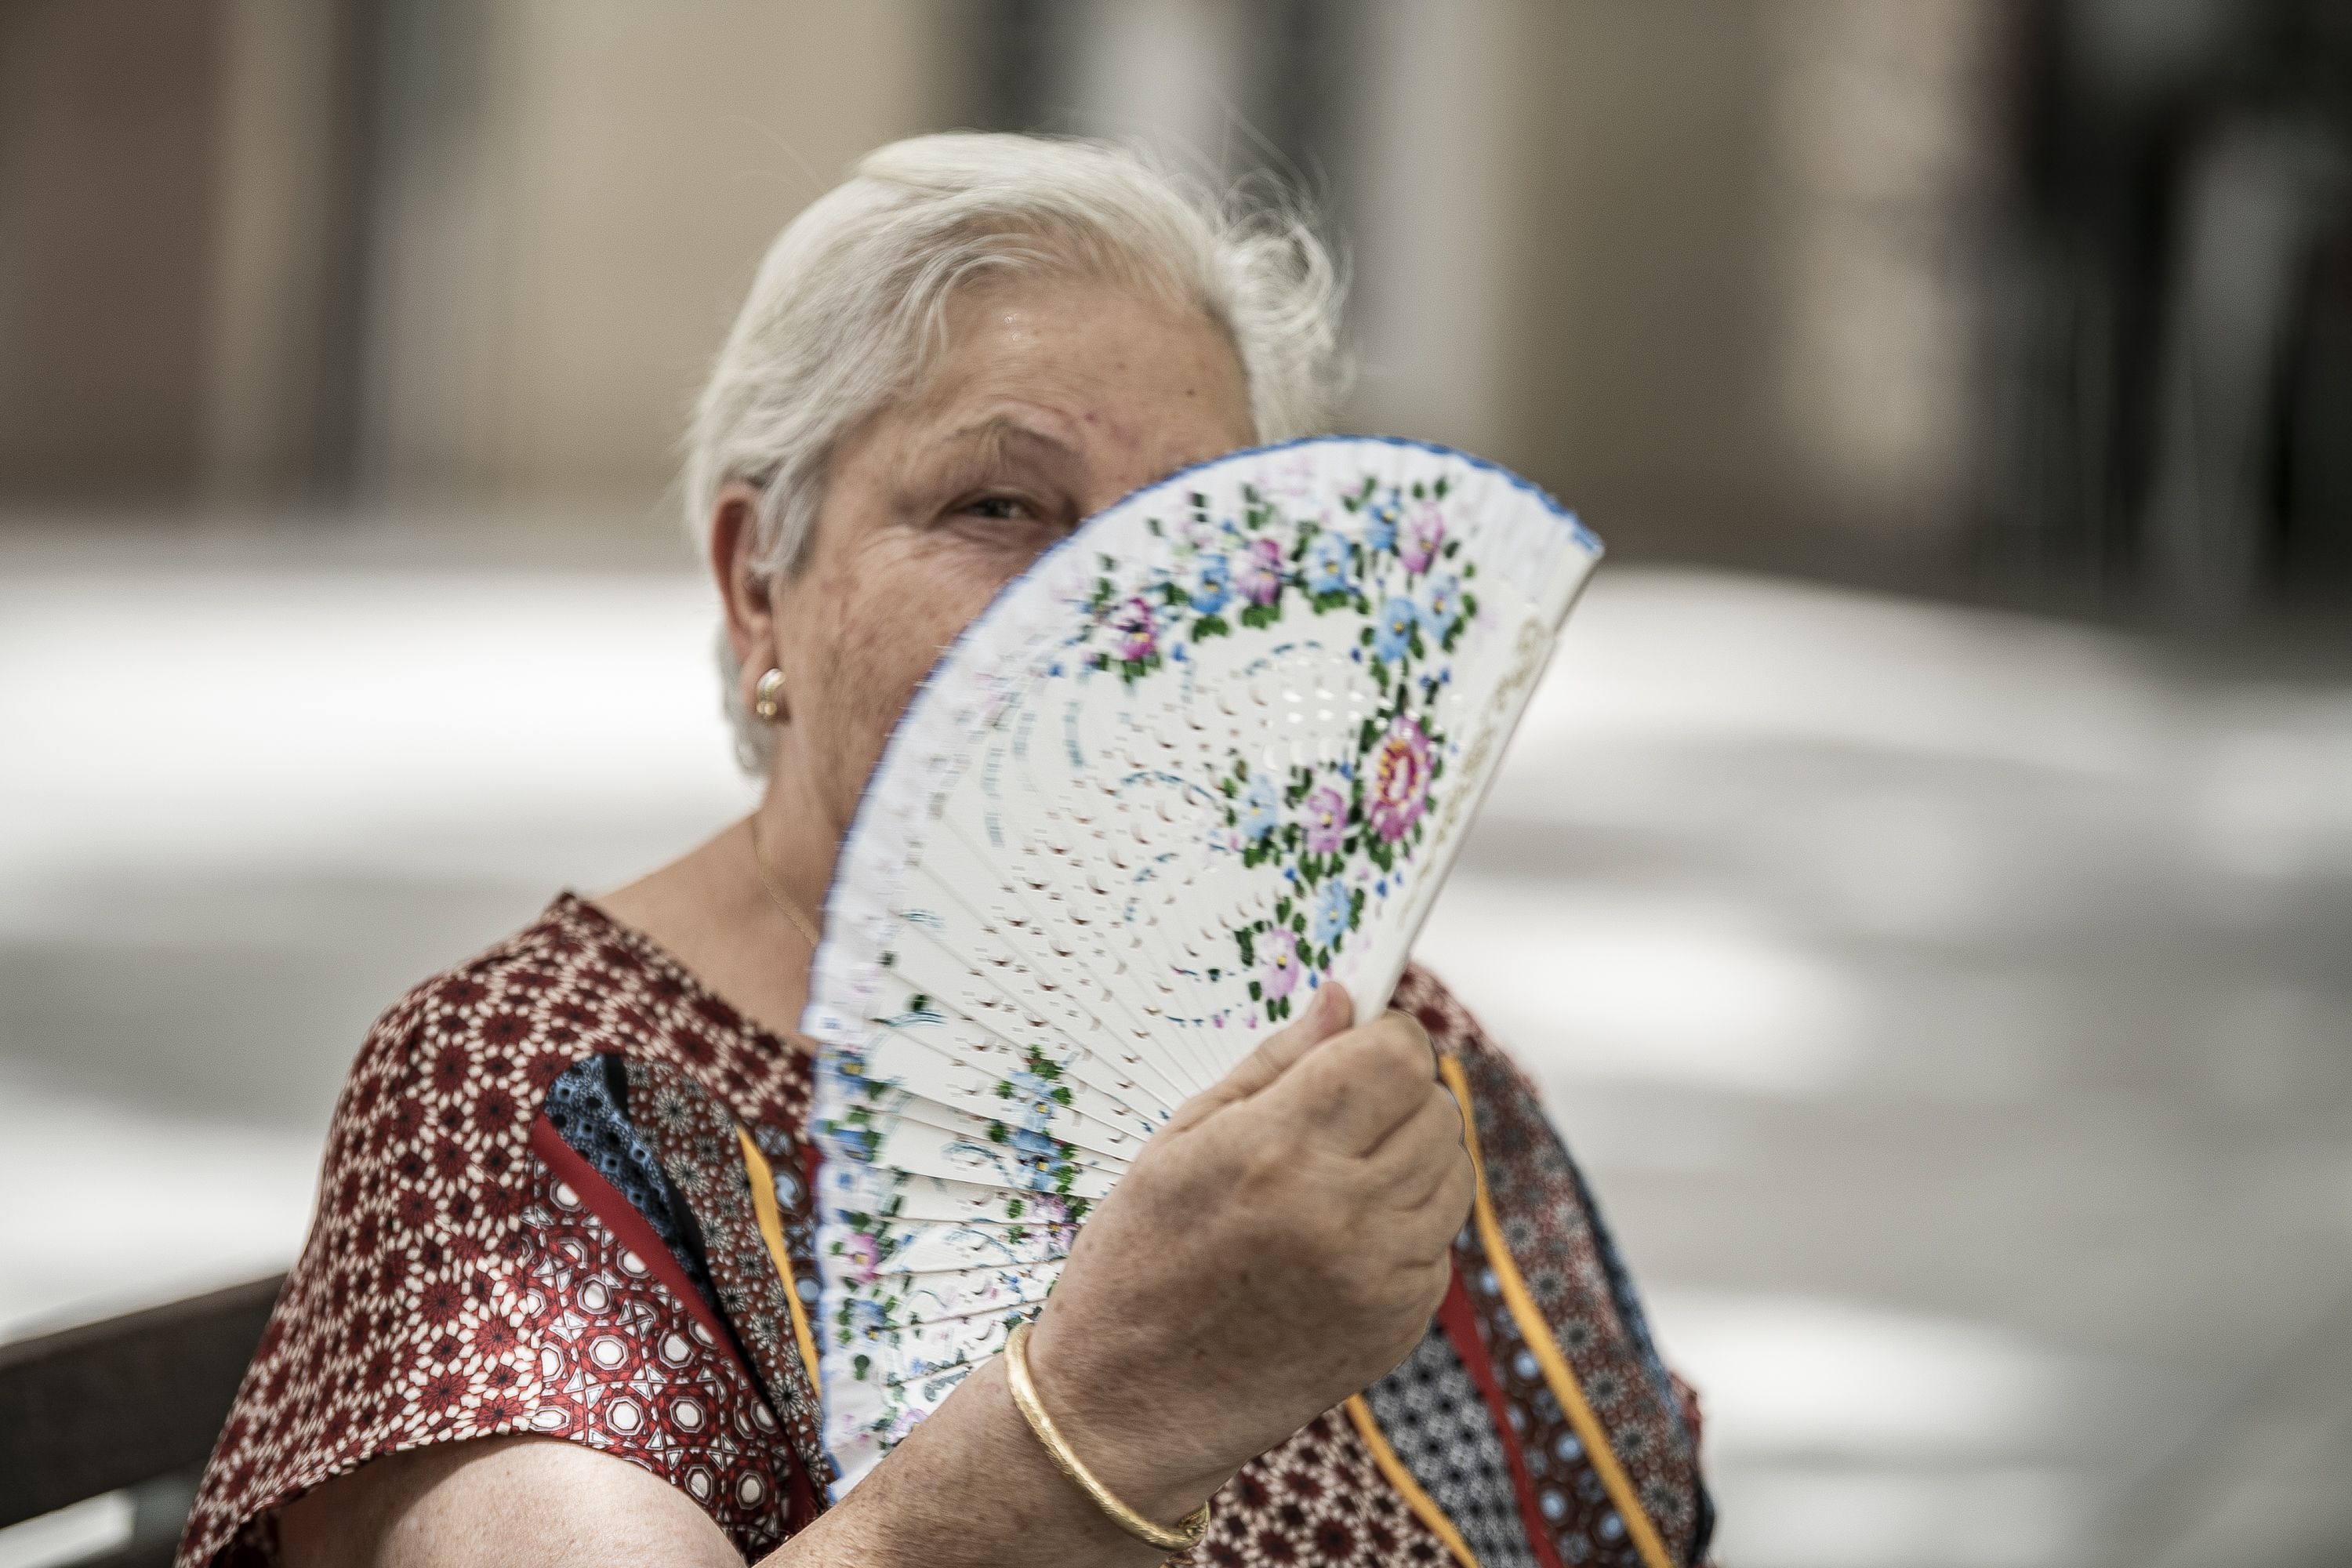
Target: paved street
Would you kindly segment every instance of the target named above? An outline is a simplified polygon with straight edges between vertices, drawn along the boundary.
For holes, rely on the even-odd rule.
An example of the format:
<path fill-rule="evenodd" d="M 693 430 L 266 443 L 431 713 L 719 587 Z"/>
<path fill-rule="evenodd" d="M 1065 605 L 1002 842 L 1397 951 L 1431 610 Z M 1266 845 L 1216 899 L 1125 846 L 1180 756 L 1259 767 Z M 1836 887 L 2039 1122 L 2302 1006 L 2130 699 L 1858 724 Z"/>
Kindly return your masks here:
<path fill-rule="evenodd" d="M 2228 663 L 2068 625 L 1728 576 L 1608 567 L 1583 606 L 1423 950 L 1537 1074 L 1652 1295 L 1664 1347 L 1706 1394 L 1727 1568 L 2307 1568 L 2352 1559 L 2352 673 Z M 98 556 L 11 547 L 0 558 L 0 1335 L 278 1267 L 298 1245 L 320 1130 L 360 1033 L 405 984 L 520 923 L 560 885 L 606 886 L 682 847 L 741 808 L 709 675 L 708 612 L 693 582 L 645 572 L 436 563 L 416 552 Z"/>

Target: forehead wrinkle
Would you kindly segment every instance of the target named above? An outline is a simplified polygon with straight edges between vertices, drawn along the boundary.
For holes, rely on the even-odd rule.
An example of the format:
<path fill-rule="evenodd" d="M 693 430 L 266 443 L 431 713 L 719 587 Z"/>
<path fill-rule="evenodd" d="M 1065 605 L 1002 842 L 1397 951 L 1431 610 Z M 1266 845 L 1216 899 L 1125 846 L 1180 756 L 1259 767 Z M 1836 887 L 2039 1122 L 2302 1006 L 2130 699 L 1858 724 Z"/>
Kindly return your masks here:
<path fill-rule="evenodd" d="M 1008 447 L 1017 443 L 1041 445 L 1054 449 L 1060 456 L 1077 458 L 1076 449 L 1069 443 L 1006 414 L 999 414 L 956 429 L 942 438 L 945 445 L 967 444 L 977 446 L 984 456 L 992 459 L 1003 457 Z"/>

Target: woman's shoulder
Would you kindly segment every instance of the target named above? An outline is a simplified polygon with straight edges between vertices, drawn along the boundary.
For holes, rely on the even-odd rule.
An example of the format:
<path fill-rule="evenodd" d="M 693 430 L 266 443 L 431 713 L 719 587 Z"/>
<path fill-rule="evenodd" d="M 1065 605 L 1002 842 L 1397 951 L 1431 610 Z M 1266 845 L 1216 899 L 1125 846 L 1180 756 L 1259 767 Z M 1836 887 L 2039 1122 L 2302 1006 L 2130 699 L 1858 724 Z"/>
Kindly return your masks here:
<path fill-rule="evenodd" d="M 748 1551 L 782 1528 L 775 1500 L 790 1465 L 765 1439 L 779 1429 L 710 1299 L 703 1251 L 671 1245 L 669 1188 L 702 1175 L 679 1162 L 709 1145 L 739 1163 L 729 1123 L 788 1135 L 805 1102 L 806 1067 L 787 1046 L 741 1018 L 649 941 L 567 893 L 518 933 L 413 987 L 381 1017 L 359 1054 L 330 1130 L 311 1225 L 205 1477 L 180 1561 L 205 1563 L 289 1498 L 386 1452 L 525 1430 L 604 1447 L 686 1484 L 688 1460 L 730 1479 L 728 1493 L 695 1492 Z M 623 1079 L 646 1088 L 648 1104 L 674 1103 L 702 1142 L 680 1152 L 663 1125 L 639 1125 L 622 1100 L 574 1094 L 550 1117 L 551 1091 Z M 732 1458 L 722 1464 L 656 1419 L 645 1394 L 657 1384 L 689 1400 L 698 1431 L 728 1414 Z M 593 1358 L 616 1346 L 627 1352 L 612 1366 Z"/>
<path fill-rule="evenodd" d="M 664 1062 L 696 1077 L 747 1121 L 772 1121 L 798 1108 L 804 1068 L 788 1045 L 746 1018 L 649 939 L 613 920 L 587 900 L 567 890 L 528 925 L 468 959 L 421 980 L 387 1008 L 369 1031 L 348 1078 L 338 1122 L 417 1092 L 433 1100 L 490 1099 L 483 1112 L 493 1121 L 508 1096 L 519 1096 L 514 1111 L 529 1111 L 572 1065 L 588 1057 L 611 1055 Z"/>
<path fill-rule="evenodd" d="M 416 982 L 378 1017 L 362 1047 L 362 1058 L 422 1058 L 425 1068 L 449 1049 L 529 1058 L 551 1050 L 575 1058 L 654 1037 L 674 1021 L 666 1016 L 690 1000 L 703 1002 L 709 1026 L 740 1031 L 745 1021 L 716 998 L 695 995 L 691 979 L 646 939 L 612 921 L 586 900 L 567 890 L 525 927 L 468 958 Z"/>

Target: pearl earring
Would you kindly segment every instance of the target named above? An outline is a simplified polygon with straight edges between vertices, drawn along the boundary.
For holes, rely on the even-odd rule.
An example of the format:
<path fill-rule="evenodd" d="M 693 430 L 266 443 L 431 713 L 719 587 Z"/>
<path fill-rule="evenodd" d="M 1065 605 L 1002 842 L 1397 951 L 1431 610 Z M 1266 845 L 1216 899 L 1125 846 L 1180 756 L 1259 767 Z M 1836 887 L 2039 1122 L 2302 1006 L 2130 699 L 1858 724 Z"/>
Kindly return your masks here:
<path fill-rule="evenodd" d="M 760 677 L 755 688 L 753 710 L 758 718 L 766 722 L 774 723 L 779 720 L 785 678 L 780 668 L 772 668 Z"/>

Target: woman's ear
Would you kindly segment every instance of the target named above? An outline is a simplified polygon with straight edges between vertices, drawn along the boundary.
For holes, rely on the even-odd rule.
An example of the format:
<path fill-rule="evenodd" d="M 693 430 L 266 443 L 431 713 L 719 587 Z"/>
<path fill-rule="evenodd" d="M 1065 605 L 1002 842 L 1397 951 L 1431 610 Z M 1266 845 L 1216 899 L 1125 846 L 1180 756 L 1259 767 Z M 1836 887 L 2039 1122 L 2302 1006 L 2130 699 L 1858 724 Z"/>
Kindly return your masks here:
<path fill-rule="evenodd" d="M 752 704 L 754 689 L 761 675 L 778 664 L 772 579 L 760 563 L 758 516 L 762 492 L 745 481 L 728 482 L 717 496 L 709 538 L 709 565 L 719 591 L 728 641 L 740 672 L 740 699 L 747 711 Z"/>

